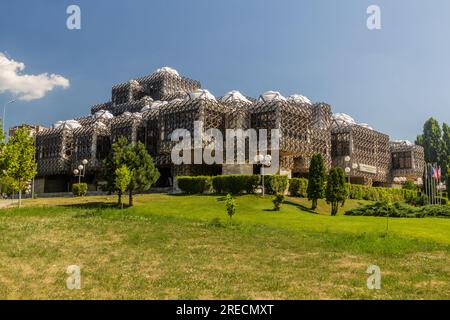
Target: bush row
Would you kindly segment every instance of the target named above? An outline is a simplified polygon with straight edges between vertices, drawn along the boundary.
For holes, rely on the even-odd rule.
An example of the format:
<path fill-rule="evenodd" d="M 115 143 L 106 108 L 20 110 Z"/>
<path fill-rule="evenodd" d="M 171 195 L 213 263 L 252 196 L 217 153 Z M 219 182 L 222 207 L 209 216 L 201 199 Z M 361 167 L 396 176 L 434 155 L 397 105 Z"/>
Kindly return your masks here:
<path fill-rule="evenodd" d="M 87 183 L 76 183 L 72 185 L 72 191 L 74 196 L 83 196 L 87 194 L 88 187 Z"/>
<path fill-rule="evenodd" d="M 255 192 L 261 182 L 261 175 L 251 175 L 236 175 L 202 176 L 178 176 L 178 186 L 184 192 L 190 194 L 198 194 L 212 192 L 222 194 L 226 193 L 237 194 L 245 193 L 250 194 Z M 418 192 L 414 190 L 392 188 L 372 187 L 362 185 L 348 184 L 347 186 L 349 193 L 351 199 L 377 201 L 387 201 L 391 202 L 404 201 L 414 205 L 418 200 Z M 269 194 L 283 193 L 289 188 L 290 195 L 300 197 L 307 197 L 307 192 L 308 180 L 304 178 L 295 178 L 289 179 L 284 175 L 264 175 L 265 192 Z"/>
<path fill-rule="evenodd" d="M 291 196 L 300 197 L 306 198 L 307 196 L 308 179 L 302 178 L 292 178 L 290 179 L 289 180 L 289 192 Z"/>
<path fill-rule="evenodd" d="M 259 175 L 221 175 L 217 176 L 177 176 L 178 186 L 183 192 L 190 194 L 200 194 L 214 191 L 216 193 L 229 193 L 234 194 L 247 193 L 249 194 L 254 193 L 260 184 L 261 180 Z M 269 194 L 283 193 L 286 191 L 288 184 L 288 177 L 283 175 L 265 175 L 264 178 L 265 192 Z"/>
<path fill-rule="evenodd" d="M 362 205 L 345 212 L 345 215 L 356 216 L 379 216 L 383 217 L 387 216 L 392 217 L 416 218 L 427 217 L 450 217 L 450 206 L 446 205 L 427 205 L 419 208 L 406 204 L 400 202 L 396 202 L 392 204 L 386 201 L 380 201 L 373 204 Z"/>
<path fill-rule="evenodd" d="M 197 194 L 209 192 L 211 191 L 212 182 L 211 181 L 211 177 L 207 176 L 178 176 L 177 179 L 178 183 L 178 187 L 184 192 L 190 194 Z"/>
<path fill-rule="evenodd" d="M 351 199 L 361 200 L 382 201 L 391 201 L 389 202 L 403 201 L 410 202 L 417 198 L 418 192 L 414 190 L 393 188 L 373 187 L 365 186 L 363 185 L 347 184 L 348 191 Z"/>

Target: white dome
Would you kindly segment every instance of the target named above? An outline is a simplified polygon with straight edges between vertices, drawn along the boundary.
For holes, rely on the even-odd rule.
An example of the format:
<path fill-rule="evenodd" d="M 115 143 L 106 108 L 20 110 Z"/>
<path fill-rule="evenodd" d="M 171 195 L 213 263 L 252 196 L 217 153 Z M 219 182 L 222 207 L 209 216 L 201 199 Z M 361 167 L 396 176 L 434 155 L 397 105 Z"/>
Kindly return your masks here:
<path fill-rule="evenodd" d="M 96 128 L 105 129 L 107 129 L 107 127 L 104 123 L 100 121 L 96 121 L 93 126 Z"/>
<path fill-rule="evenodd" d="M 164 72 L 169 73 L 176 76 L 180 76 L 179 75 L 178 71 L 170 67 L 165 66 L 165 67 L 160 68 L 155 71 L 154 73 L 159 73 Z"/>
<path fill-rule="evenodd" d="M 395 140 L 391 142 L 395 144 L 400 144 L 409 146 L 413 146 L 415 144 L 408 140 Z"/>
<path fill-rule="evenodd" d="M 163 101 L 157 100 L 148 105 L 146 105 L 141 109 L 141 113 L 142 112 L 149 110 L 157 109 L 162 106 L 168 104 L 168 102 L 167 101 Z"/>
<path fill-rule="evenodd" d="M 259 97 L 259 101 L 267 102 L 274 101 L 286 101 L 286 98 L 279 93 L 281 92 L 275 91 L 266 91 Z"/>
<path fill-rule="evenodd" d="M 69 120 L 57 121 L 53 126 L 54 129 L 67 129 L 71 130 L 76 129 L 82 127 L 82 126 L 78 121 L 71 119 L 73 120 Z"/>
<path fill-rule="evenodd" d="M 357 124 L 368 129 L 373 130 L 373 129 L 369 124 L 365 123 L 359 123 Z"/>
<path fill-rule="evenodd" d="M 217 101 L 216 99 L 208 90 L 204 89 L 198 89 L 194 91 L 188 93 L 188 96 L 183 100 L 186 101 L 199 99 L 203 99 Z"/>
<path fill-rule="evenodd" d="M 287 100 L 289 102 L 295 103 L 299 103 L 312 104 L 310 100 L 305 96 L 298 94 L 292 94 L 294 95 L 290 95 Z"/>
<path fill-rule="evenodd" d="M 344 113 L 336 113 L 332 115 L 333 121 L 334 119 L 333 126 L 339 125 L 358 125 L 371 130 L 374 130 L 369 124 L 365 123 L 357 123 L 354 119 L 354 118 Z"/>
<path fill-rule="evenodd" d="M 95 112 L 93 116 L 94 119 L 110 119 L 114 118 L 113 114 L 110 112 L 106 110 L 100 110 L 96 112 Z"/>
<path fill-rule="evenodd" d="M 339 124 L 339 125 L 348 124 L 356 124 L 355 120 L 350 116 L 344 113 L 334 113 L 332 116 L 333 120 Z"/>
<path fill-rule="evenodd" d="M 251 101 L 249 100 L 237 90 L 233 90 L 228 92 L 221 98 L 221 102 L 236 102 L 251 103 Z"/>

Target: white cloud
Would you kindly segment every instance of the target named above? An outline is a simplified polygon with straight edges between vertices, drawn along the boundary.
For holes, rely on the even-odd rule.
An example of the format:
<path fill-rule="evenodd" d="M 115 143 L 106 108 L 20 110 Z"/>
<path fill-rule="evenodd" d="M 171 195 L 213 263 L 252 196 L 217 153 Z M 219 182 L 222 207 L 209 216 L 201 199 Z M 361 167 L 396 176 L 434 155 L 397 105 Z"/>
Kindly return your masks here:
<path fill-rule="evenodd" d="M 20 100 L 29 101 L 42 98 L 46 95 L 46 93 L 52 90 L 56 87 L 68 88 L 70 84 L 69 80 L 60 75 L 44 73 L 38 75 L 20 74 L 25 68 L 25 64 L 21 62 L 17 62 L 7 57 L 2 53 L 0 51 L 0 94 L 8 91 L 17 96 L 16 98 Z"/>

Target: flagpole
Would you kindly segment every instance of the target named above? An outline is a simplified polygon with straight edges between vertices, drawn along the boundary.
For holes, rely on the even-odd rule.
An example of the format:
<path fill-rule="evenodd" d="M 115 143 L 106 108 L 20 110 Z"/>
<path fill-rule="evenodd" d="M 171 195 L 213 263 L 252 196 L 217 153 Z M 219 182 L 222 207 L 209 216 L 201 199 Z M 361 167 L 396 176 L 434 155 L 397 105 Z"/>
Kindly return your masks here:
<path fill-rule="evenodd" d="M 433 190 L 433 166 L 432 164 L 428 164 L 429 168 L 428 182 L 430 185 L 430 204 L 432 204 L 434 203 Z"/>
<path fill-rule="evenodd" d="M 426 197 L 427 204 L 429 204 L 428 186 L 428 176 L 427 165 L 425 162 L 424 167 L 424 179 L 423 184 L 424 190 Z"/>
<path fill-rule="evenodd" d="M 427 176 L 429 197 L 428 199 L 431 200 L 427 203 L 429 204 L 433 204 L 433 193 L 431 179 L 431 166 L 428 162 L 427 166 L 428 172 Z"/>

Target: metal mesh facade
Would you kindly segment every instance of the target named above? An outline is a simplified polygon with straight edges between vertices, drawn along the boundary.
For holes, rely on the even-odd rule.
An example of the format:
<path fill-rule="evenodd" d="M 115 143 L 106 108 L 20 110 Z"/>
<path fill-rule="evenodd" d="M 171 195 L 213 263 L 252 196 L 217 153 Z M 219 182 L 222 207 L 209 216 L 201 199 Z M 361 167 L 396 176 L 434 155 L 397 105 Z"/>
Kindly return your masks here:
<path fill-rule="evenodd" d="M 408 143 L 405 140 L 400 142 L 391 142 L 390 147 L 392 159 L 392 178 L 399 177 L 404 177 L 411 180 L 415 180 L 423 176 L 425 163 L 424 158 L 424 150 L 422 146 L 415 145 Z"/>
<path fill-rule="evenodd" d="M 280 166 L 282 172 L 289 172 L 293 175 L 306 175 L 312 154 L 321 153 L 324 157 L 328 169 L 333 165 L 344 167 L 350 165 L 343 159 L 349 155 L 351 162 L 359 166 L 349 174 L 357 182 L 370 184 L 374 182 L 387 183 L 395 176 L 414 178 L 423 174 L 423 149 L 417 146 L 389 144 L 389 136 L 356 124 L 339 124 L 333 120 L 330 104 L 322 103 L 311 104 L 308 99 L 266 99 L 262 97 L 257 100 L 239 94 L 238 99 L 230 93 L 216 100 L 213 96 L 192 95 L 200 87 L 200 82 L 180 76 L 176 73 L 160 71 L 147 76 L 135 79 L 112 87 L 111 101 L 91 106 L 91 115 L 75 120 L 80 125 L 73 129 L 48 129 L 38 132 L 36 136 L 38 175 L 42 177 L 60 175 L 71 176 L 74 168 L 84 159 L 88 159 L 87 174 L 93 175 L 100 170 L 101 161 L 107 156 L 112 144 L 121 136 L 125 137 L 131 142 L 142 142 L 153 157 L 157 166 L 167 179 L 179 175 L 221 174 L 223 169 L 220 165 L 173 165 L 170 158 L 172 147 L 177 143 L 170 140 L 173 130 L 181 128 L 189 130 L 193 139 L 194 121 L 202 121 L 204 125 L 203 129 L 214 128 L 219 129 L 225 138 L 225 129 L 267 129 L 268 148 L 270 148 L 270 129 L 280 129 Z M 411 168 L 401 167 L 393 160 L 397 153 L 405 156 L 405 152 L 409 153 L 412 160 Z M 107 110 L 107 118 L 101 115 Z M 393 162 L 397 166 L 391 171 Z M 203 142 L 203 147 L 210 142 Z"/>
<path fill-rule="evenodd" d="M 332 155 L 333 165 L 351 169 L 349 174 L 357 183 L 358 181 L 368 184 L 372 184 L 373 182 L 386 183 L 390 181 L 391 156 L 388 136 L 384 134 L 357 124 L 339 124 L 334 121 L 331 133 Z M 345 161 L 346 156 L 350 157 L 350 161 Z M 353 169 L 353 165 L 358 166 Z"/>

